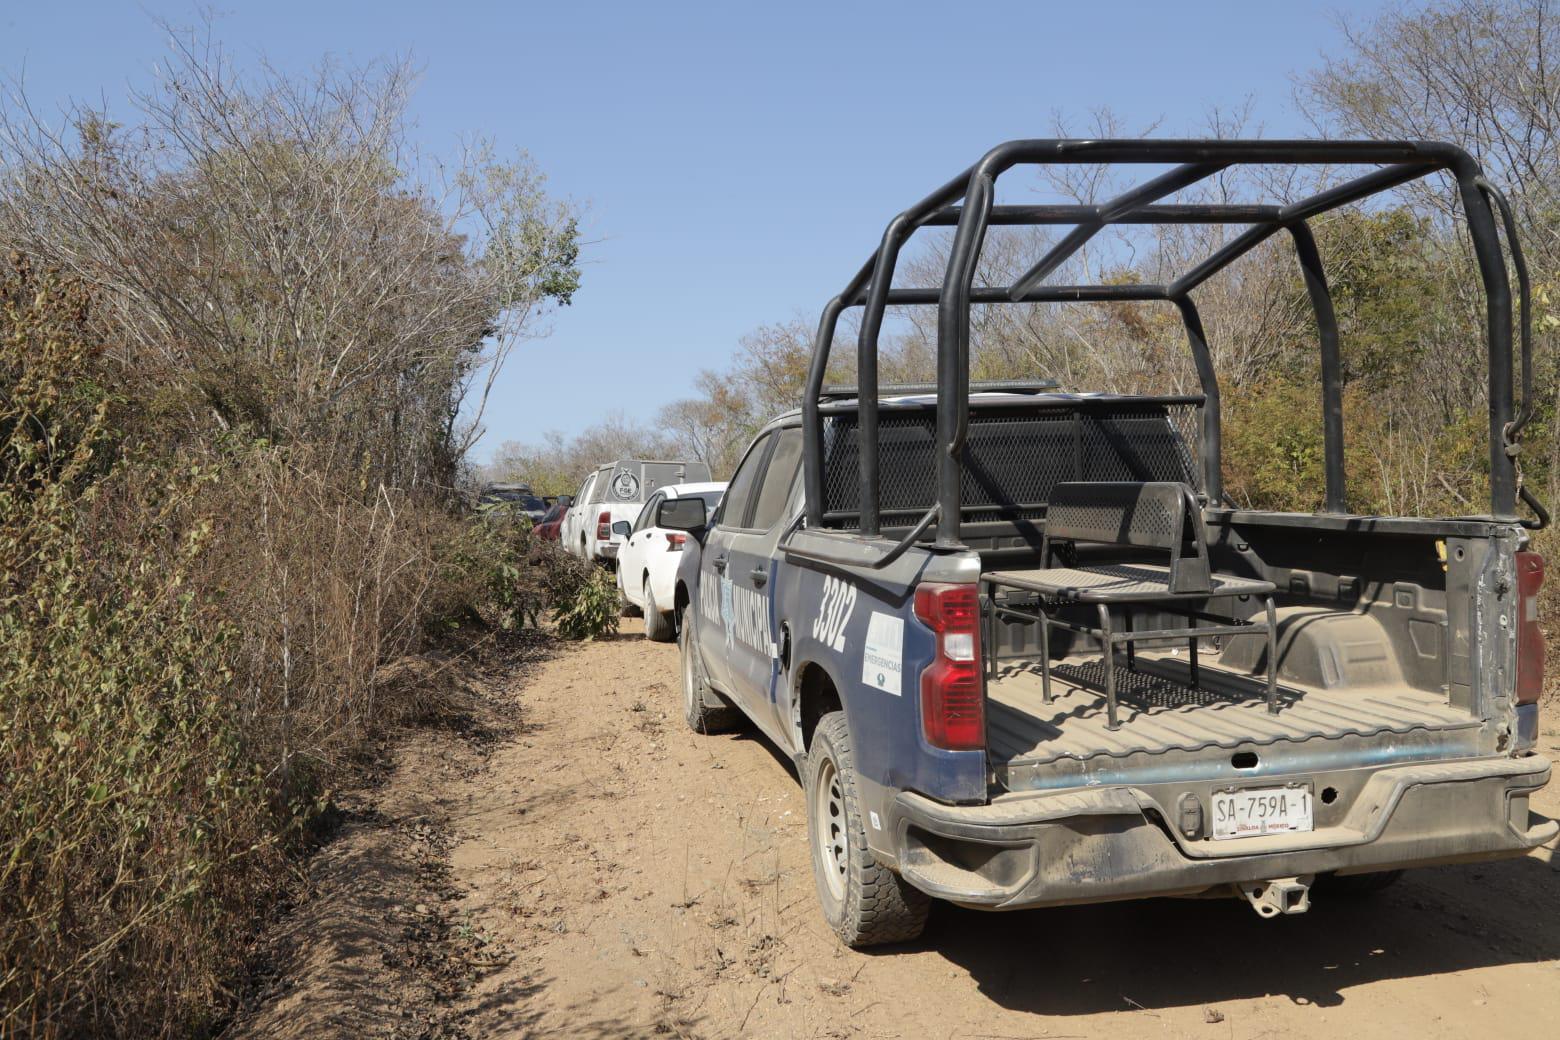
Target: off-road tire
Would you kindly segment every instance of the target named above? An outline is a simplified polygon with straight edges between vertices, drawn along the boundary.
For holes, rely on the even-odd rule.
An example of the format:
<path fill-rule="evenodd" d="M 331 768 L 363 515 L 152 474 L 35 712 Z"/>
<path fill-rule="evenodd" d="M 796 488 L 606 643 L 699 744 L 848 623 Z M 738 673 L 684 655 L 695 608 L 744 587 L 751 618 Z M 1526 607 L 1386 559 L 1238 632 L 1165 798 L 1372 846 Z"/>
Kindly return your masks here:
<path fill-rule="evenodd" d="M 719 700 L 719 695 L 709 688 L 698 656 L 694 620 L 686 615 L 682 620 L 679 635 L 680 659 L 680 684 L 685 719 L 691 730 L 705 734 L 725 732 L 738 728 L 741 715 L 736 708 Z"/>
<path fill-rule="evenodd" d="M 874 859 L 868 847 L 854 770 L 852 746 L 844 712 L 836 711 L 822 716 L 814 733 L 803 773 L 810 850 L 818 896 L 827 922 L 847 946 L 857 948 L 914 940 L 923 933 L 932 900 Z"/>
<path fill-rule="evenodd" d="M 645 636 L 651 641 L 665 643 L 675 642 L 677 638 L 676 625 L 671 613 L 663 613 L 654 599 L 648 578 L 643 585 L 644 606 L 643 613 L 645 622 L 644 627 Z"/>
<path fill-rule="evenodd" d="M 1403 876 L 1404 870 L 1385 871 L 1342 876 L 1329 873 L 1318 878 L 1315 887 L 1326 895 L 1346 899 L 1361 899 L 1373 897 L 1398 881 Z"/>

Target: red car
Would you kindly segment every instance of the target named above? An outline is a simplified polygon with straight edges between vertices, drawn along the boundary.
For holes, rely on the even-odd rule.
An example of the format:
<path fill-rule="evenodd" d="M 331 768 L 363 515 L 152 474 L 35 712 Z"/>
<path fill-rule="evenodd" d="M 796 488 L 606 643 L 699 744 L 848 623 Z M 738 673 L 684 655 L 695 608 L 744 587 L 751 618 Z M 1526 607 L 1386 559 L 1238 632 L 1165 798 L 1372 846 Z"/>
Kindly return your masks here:
<path fill-rule="evenodd" d="M 567 502 L 559 501 L 551 506 L 535 528 L 535 534 L 542 540 L 558 540 L 560 536 L 560 526 L 569 509 Z"/>

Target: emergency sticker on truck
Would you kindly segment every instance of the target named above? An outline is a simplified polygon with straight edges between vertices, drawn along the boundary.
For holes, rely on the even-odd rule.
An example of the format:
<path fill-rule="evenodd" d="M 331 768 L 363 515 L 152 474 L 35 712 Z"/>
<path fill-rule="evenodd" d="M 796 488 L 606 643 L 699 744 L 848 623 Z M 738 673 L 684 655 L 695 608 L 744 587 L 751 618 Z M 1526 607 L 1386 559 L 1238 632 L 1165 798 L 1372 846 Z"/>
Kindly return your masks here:
<path fill-rule="evenodd" d="M 863 652 L 862 681 L 868 685 L 897 696 L 902 694 L 903 618 L 875 611 L 870 615 Z"/>

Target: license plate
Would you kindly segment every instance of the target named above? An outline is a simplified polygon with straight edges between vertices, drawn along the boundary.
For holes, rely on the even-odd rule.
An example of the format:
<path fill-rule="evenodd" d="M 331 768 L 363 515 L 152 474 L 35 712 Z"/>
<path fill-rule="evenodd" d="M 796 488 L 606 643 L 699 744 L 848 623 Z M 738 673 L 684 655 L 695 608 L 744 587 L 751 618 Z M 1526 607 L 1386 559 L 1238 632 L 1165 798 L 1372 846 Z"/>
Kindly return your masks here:
<path fill-rule="evenodd" d="M 1223 792 L 1215 792 L 1212 797 L 1212 838 L 1221 840 L 1295 832 L 1308 832 L 1313 830 L 1311 791 L 1303 787 L 1286 787 Z"/>

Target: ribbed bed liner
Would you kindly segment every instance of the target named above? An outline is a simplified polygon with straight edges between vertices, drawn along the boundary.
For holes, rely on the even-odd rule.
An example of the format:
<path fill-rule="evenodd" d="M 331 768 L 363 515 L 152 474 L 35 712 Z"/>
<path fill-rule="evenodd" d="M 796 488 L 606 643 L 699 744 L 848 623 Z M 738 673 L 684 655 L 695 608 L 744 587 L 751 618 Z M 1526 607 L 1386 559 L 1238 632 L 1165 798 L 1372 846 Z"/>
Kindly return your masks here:
<path fill-rule="evenodd" d="M 1140 652 L 1136 671 L 1127 671 L 1123 654 L 1117 654 L 1117 678 L 1121 725 L 1115 732 L 1107 728 L 1101 659 L 1083 657 L 1052 663 L 1052 703 L 1044 703 L 1038 664 L 1007 665 L 988 684 L 987 727 L 992 760 L 1009 765 L 1041 765 L 1063 759 L 1082 759 L 1286 741 L 1477 727 L 1480 723 L 1464 710 L 1446 704 L 1444 696 L 1399 686 L 1329 690 L 1281 685 L 1279 713 L 1268 715 L 1261 685 L 1205 665 L 1198 689 L 1188 688 L 1186 659 L 1154 659 Z"/>

